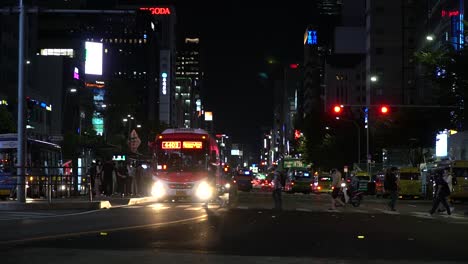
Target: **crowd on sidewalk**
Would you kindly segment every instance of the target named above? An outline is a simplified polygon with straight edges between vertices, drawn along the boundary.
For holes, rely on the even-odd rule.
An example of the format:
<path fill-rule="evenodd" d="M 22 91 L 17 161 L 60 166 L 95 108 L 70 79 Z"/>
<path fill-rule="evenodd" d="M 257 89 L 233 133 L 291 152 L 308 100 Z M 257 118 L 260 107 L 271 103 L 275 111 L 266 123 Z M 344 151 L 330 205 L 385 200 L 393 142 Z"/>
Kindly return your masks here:
<path fill-rule="evenodd" d="M 107 159 L 103 164 L 100 160 L 93 162 L 88 172 L 91 182 L 91 188 L 93 195 L 98 196 L 104 195 L 108 197 L 113 195 L 126 196 L 146 196 L 150 194 L 151 179 L 151 175 L 141 162 L 135 161 L 120 161 L 116 162 L 111 159 Z"/>

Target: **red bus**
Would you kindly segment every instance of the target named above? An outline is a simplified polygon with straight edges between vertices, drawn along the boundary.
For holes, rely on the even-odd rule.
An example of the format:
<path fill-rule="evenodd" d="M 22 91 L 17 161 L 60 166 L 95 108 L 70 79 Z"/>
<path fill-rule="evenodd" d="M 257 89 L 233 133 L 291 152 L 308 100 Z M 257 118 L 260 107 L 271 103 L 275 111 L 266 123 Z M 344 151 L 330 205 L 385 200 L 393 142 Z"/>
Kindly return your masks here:
<path fill-rule="evenodd" d="M 157 199 L 162 201 L 169 199 L 189 199 L 193 201 L 207 202 L 212 199 L 217 195 L 217 188 L 221 183 L 221 172 L 218 145 L 214 137 L 204 130 L 200 129 L 194 129 L 185 128 L 181 129 L 167 129 L 157 136 L 154 146 L 154 155 L 156 159 L 153 174 L 153 178 L 154 182 L 151 193 Z"/>

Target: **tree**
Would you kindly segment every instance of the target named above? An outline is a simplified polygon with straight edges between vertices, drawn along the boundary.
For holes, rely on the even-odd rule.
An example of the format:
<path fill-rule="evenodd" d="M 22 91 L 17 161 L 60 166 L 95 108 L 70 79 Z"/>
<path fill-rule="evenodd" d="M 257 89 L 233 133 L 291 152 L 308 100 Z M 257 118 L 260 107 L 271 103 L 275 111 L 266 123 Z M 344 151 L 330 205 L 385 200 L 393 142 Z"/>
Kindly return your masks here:
<path fill-rule="evenodd" d="M 12 115 L 8 110 L 6 107 L 0 106 L 0 134 L 9 133 L 15 133 L 16 131 L 16 123 Z"/>
<path fill-rule="evenodd" d="M 430 80 L 433 85 L 435 98 L 434 103 L 445 104 L 459 106 L 459 109 L 453 109 L 450 113 L 450 118 L 452 122 L 452 128 L 459 130 L 463 130 L 467 125 L 468 120 L 465 117 L 468 110 L 464 105 L 465 98 L 468 93 L 468 70 L 468 52 L 466 47 L 458 50 L 453 47 L 454 43 L 446 42 L 438 47 L 429 46 L 415 54 L 416 59 L 426 68 L 425 77 Z M 465 29 L 468 25 L 464 20 Z M 465 35 L 468 33 L 466 30 Z"/>

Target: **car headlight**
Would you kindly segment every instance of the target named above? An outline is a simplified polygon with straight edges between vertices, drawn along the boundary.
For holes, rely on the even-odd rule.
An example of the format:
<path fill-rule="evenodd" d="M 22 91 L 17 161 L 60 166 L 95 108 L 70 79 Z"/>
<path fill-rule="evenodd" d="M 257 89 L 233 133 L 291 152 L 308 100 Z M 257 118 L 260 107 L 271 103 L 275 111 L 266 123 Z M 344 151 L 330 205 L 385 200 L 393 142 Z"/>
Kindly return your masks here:
<path fill-rule="evenodd" d="M 210 185 L 206 182 L 201 182 L 198 186 L 196 191 L 196 195 L 199 199 L 206 200 L 210 198 L 212 196 L 213 192 L 213 191 Z"/>
<path fill-rule="evenodd" d="M 156 198 L 160 198 L 164 196 L 165 194 L 165 190 L 163 185 L 164 184 L 159 181 L 156 181 L 153 186 L 151 191 L 151 195 Z"/>
<path fill-rule="evenodd" d="M 341 187 L 346 187 L 346 184 L 345 183 L 341 183 Z"/>
<path fill-rule="evenodd" d="M 230 185 L 231 184 L 227 183 L 224 185 L 225 189 L 230 189 Z"/>

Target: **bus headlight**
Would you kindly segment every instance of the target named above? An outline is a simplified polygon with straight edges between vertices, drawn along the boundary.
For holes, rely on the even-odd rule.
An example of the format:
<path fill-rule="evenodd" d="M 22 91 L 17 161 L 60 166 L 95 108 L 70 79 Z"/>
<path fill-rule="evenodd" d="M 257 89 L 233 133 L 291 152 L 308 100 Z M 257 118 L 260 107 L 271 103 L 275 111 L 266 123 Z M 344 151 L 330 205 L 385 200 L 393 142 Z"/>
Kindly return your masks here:
<path fill-rule="evenodd" d="M 164 184 L 159 181 L 156 181 L 153 186 L 151 190 L 151 195 L 156 198 L 160 198 L 164 196 L 165 194 L 165 190 L 163 185 Z"/>
<path fill-rule="evenodd" d="M 198 186 L 196 191 L 196 195 L 199 199 L 204 200 L 205 200 L 209 199 L 212 195 L 213 191 L 210 185 L 206 182 L 201 182 Z"/>

